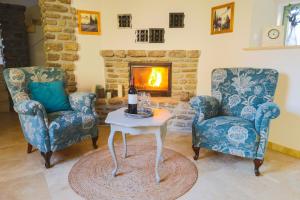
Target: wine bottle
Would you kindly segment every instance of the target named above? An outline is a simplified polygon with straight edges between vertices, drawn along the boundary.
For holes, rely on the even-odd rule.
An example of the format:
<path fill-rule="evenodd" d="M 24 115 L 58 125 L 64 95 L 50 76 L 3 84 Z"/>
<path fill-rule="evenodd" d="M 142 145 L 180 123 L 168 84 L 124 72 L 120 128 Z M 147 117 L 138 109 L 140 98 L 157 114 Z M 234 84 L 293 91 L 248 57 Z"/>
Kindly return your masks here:
<path fill-rule="evenodd" d="M 134 82 L 134 78 L 132 77 L 130 81 L 130 86 L 128 92 L 128 113 L 133 114 L 137 114 L 137 90 L 135 89 Z"/>

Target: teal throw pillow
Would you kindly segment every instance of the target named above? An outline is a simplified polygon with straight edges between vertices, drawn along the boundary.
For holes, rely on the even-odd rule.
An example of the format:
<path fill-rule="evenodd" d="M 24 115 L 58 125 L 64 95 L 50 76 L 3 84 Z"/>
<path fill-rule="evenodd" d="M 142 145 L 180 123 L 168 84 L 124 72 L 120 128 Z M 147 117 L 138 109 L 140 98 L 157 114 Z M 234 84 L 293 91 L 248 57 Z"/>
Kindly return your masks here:
<path fill-rule="evenodd" d="M 49 113 L 53 112 L 60 111 L 72 110 L 69 101 L 68 97 L 64 89 L 64 85 L 63 81 L 55 81 L 51 82 L 31 82 L 28 84 L 28 88 L 31 96 L 31 99 L 39 102 L 44 106 L 45 110 Z"/>

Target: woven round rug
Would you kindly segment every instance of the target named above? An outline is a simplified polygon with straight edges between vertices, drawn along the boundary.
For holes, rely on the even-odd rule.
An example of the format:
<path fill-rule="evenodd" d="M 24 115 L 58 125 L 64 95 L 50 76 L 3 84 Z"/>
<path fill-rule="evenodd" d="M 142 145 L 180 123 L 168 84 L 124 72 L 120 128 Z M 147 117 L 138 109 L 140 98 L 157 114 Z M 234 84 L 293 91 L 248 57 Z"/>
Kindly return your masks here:
<path fill-rule="evenodd" d="M 102 148 L 84 155 L 72 168 L 69 174 L 69 181 L 70 185 L 75 192 L 84 198 L 90 200 L 94 199 L 109 200 L 139 200 L 143 199 L 152 200 L 160 200 L 158 199 L 171 200 L 175 199 L 186 193 L 193 186 L 197 179 L 198 174 L 197 169 L 194 163 L 179 153 L 169 149 L 164 149 L 163 152 L 164 161 L 160 163 L 159 169 L 161 181 L 158 185 L 155 181 L 155 171 L 154 171 L 156 151 L 156 147 L 150 146 L 128 145 L 128 156 L 125 160 L 122 156 L 122 149 L 119 145 L 115 147 L 119 167 L 117 176 L 113 177 L 111 173 L 114 167 L 110 153 L 107 148 L 105 149 Z"/>

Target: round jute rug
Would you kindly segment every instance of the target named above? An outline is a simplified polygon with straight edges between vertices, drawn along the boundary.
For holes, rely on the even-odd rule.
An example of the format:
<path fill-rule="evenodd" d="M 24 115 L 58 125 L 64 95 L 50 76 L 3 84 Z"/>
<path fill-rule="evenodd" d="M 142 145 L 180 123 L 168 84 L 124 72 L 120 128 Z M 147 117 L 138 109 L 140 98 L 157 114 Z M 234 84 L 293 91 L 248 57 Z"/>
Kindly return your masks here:
<path fill-rule="evenodd" d="M 103 148 L 89 153 L 85 155 L 74 165 L 69 174 L 69 182 L 73 190 L 85 199 L 106 200 L 141 200 L 145 199 L 150 200 L 173 200 L 183 195 L 193 186 L 197 179 L 198 174 L 197 169 L 194 163 L 179 153 L 169 149 L 164 149 L 163 155 L 164 159 L 159 168 L 161 181 L 158 185 L 155 181 L 155 176 L 154 167 L 155 163 L 156 147 L 151 146 L 131 145 L 128 148 L 128 157 L 125 159 L 121 157 L 122 149 L 119 145 L 115 147 L 119 165 L 119 169 L 116 177 L 112 176 L 113 163 L 109 150 Z"/>

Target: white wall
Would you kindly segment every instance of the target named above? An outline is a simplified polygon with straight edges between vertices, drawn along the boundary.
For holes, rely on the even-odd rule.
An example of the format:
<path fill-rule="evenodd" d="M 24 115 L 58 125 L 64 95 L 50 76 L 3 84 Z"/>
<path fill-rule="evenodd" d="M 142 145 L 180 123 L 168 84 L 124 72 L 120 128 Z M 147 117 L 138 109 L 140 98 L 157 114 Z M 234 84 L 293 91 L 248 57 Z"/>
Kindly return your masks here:
<path fill-rule="evenodd" d="M 104 84 L 104 64 L 103 60 L 99 55 L 99 50 L 107 49 L 198 49 L 202 51 L 199 64 L 197 94 L 210 94 L 210 87 L 211 83 L 210 74 L 213 68 L 222 67 L 271 67 L 277 69 L 280 73 L 280 77 L 275 100 L 280 106 L 282 113 L 280 117 L 272 122 L 270 141 L 292 148 L 300 150 L 300 132 L 299 128 L 300 118 L 300 94 L 299 90 L 300 64 L 300 49 L 290 50 L 255 51 L 254 52 L 241 50 L 253 43 L 253 35 L 258 35 L 260 37 L 262 27 L 276 23 L 277 7 L 274 3 L 278 0 L 235 0 L 235 18 L 234 33 L 215 35 L 210 35 L 210 17 L 211 7 L 224 3 L 231 2 L 222 0 L 191 0 L 187 1 L 183 0 L 152 0 L 151 2 L 144 0 L 110 0 L 109 2 L 104 0 L 93 0 L 87 1 L 73 0 L 73 5 L 78 9 L 83 9 L 100 11 L 102 16 L 102 36 L 92 36 L 78 35 L 78 40 L 81 48 L 79 53 L 80 59 L 77 64 L 76 72 L 78 81 L 79 90 L 89 90 L 93 84 Z M 134 42 L 134 30 L 138 28 L 148 28 L 151 27 L 162 27 L 166 29 L 165 40 L 167 41 L 163 44 L 138 44 Z M 186 16 L 184 29 L 168 29 L 168 12 L 177 12 L 185 12 Z M 117 14 L 131 13 L 133 17 L 133 29 L 117 29 Z"/>

